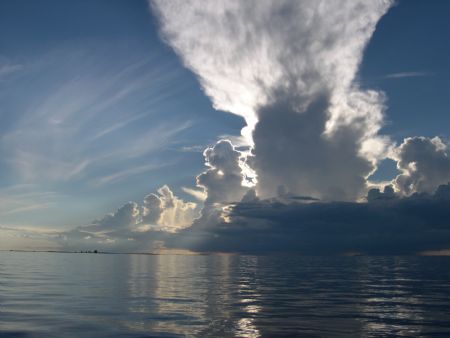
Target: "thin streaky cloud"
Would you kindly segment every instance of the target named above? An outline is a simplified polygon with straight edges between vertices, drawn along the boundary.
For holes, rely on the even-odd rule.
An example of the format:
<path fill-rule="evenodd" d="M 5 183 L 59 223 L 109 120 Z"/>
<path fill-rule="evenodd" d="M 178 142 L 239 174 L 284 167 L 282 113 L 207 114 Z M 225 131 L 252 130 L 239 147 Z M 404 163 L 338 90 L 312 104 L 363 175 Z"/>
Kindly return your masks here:
<path fill-rule="evenodd" d="M 182 146 L 180 149 L 179 147 L 179 151 L 184 152 L 189 152 L 187 153 L 193 152 L 198 153 L 202 153 L 206 147 L 207 146 L 201 145 L 194 145 L 190 146 Z"/>
<path fill-rule="evenodd" d="M 56 200 L 61 199 L 62 195 L 51 191 L 40 191 L 31 185 L 20 185 L 0 189 L 0 215 L 4 216 L 14 214 L 45 209 L 48 209 Z"/>
<path fill-rule="evenodd" d="M 194 189 L 186 187 L 181 187 L 182 191 L 190 195 L 199 201 L 203 202 L 205 201 L 207 197 L 207 193 L 201 190 Z"/>
<path fill-rule="evenodd" d="M 0 79 L 5 76 L 9 75 L 18 71 L 22 69 L 23 67 L 23 65 L 19 64 L 2 64 L 4 65 L 0 65 Z"/>
<path fill-rule="evenodd" d="M 163 164 L 150 164 L 116 172 L 96 179 L 92 183 L 92 185 L 97 187 L 109 184 L 117 183 L 124 180 L 129 177 L 145 173 L 170 165 L 172 163 L 167 163 Z"/>
<path fill-rule="evenodd" d="M 102 137 L 115 131 L 119 130 L 124 127 L 125 127 L 131 123 L 136 121 L 148 115 L 151 112 L 145 112 L 119 122 L 112 125 L 111 126 L 100 131 L 95 135 L 94 136 L 91 141 L 94 141 Z"/>
<path fill-rule="evenodd" d="M 132 132 L 132 124 L 139 120 L 147 118 L 171 97 L 183 90 L 182 85 L 173 85 L 179 78 L 179 72 L 169 61 L 159 60 L 154 65 L 150 60 L 132 61 L 118 68 L 107 63 L 101 64 L 100 56 L 80 52 L 80 60 L 85 60 L 68 72 L 61 71 L 56 77 L 60 85 L 54 86 L 44 82 L 36 91 L 32 104 L 27 104 L 17 116 L 13 125 L 5 131 L 2 141 L 5 163 L 17 172 L 26 183 L 37 181 L 66 182 L 90 175 L 90 170 L 110 166 L 118 167 L 126 159 L 135 158 L 158 150 L 167 145 L 180 131 L 189 127 L 185 122 L 181 124 L 173 121 L 168 125 L 155 118 L 149 130 L 140 129 Z M 58 59 L 51 52 L 28 66 L 25 76 L 34 72 L 40 76 L 47 74 L 55 74 L 55 70 L 66 69 L 67 56 L 72 56 L 72 50 L 58 50 Z M 0 68 L 3 74 L 6 63 L 0 59 Z M 113 133 L 128 128 L 118 137 Z M 105 146 L 104 138 L 109 138 L 109 145 Z"/>
<path fill-rule="evenodd" d="M 20 207 L 14 208 L 2 213 L 3 215 L 7 215 L 19 213 L 23 212 L 39 210 L 48 209 L 50 205 L 50 203 L 37 203 L 39 204 L 34 204 Z"/>
<path fill-rule="evenodd" d="M 124 159 L 128 159 L 137 158 L 162 149 L 168 145 L 172 141 L 175 136 L 193 126 L 193 121 L 187 121 L 183 123 L 173 121 L 169 123 L 162 123 L 153 128 L 150 129 L 145 133 L 136 138 L 125 143 L 117 149 L 103 156 L 98 157 L 97 160 L 106 161 L 110 159 L 115 159 L 119 158 Z"/>
<path fill-rule="evenodd" d="M 424 72 L 418 71 L 416 72 L 401 72 L 388 74 L 384 76 L 384 78 L 389 79 L 409 78 L 418 77 L 426 77 L 433 76 L 434 74 L 430 72 Z"/>

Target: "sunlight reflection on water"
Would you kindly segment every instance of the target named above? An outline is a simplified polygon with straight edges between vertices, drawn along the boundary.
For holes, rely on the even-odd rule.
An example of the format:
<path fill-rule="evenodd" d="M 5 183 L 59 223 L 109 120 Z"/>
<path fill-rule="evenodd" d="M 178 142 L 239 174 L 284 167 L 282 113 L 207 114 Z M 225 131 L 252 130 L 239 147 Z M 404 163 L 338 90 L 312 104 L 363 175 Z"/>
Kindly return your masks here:
<path fill-rule="evenodd" d="M 219 255 L 199 256 L 169 256 L 29 253 L 0 252 L 0 337 L 148 337 L 152 336 L 231 337 L 297 336 L 304 337 L 379 337 L 388 335 L 402 337 L 450 337 L 450 259 L 442 257 L 324 257 Z"/>

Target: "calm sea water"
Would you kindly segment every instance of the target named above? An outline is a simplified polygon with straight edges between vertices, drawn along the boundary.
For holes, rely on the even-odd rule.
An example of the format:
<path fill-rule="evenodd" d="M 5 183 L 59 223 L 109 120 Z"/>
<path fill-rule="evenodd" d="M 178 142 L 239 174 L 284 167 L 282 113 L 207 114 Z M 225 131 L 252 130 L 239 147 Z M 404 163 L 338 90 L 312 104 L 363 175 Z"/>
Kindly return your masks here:
<path fill-rule="evenodd" d="M 310 337 L 450 337 L 450 259 L 443 257 L 333 257 L 257 256 L 196 256 L 166 255 L 162 256 L 0 252 L 0 337 L 165 337 L 180 336 L 203 337 L 248 337 L 287 336 Z"/>

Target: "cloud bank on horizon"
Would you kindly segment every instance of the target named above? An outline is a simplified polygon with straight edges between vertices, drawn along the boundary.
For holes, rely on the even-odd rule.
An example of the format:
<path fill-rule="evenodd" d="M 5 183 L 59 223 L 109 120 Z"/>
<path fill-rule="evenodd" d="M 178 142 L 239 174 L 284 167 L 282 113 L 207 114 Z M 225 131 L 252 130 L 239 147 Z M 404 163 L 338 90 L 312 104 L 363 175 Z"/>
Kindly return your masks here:
<path fill-rule="evenodd" d="M 244 117 L 246 125 L 237 144 L 222 139 L 204 151 L 206 169 L 196 177 L 197 189 L 186 189 L 200 203 L 186 202 L 175 196 L 167 185 L 145 198 L 141 206 L 131 201 L 100 220 L 54 237 L 62 247 L 71 249 L 92 248 L 109 251 L 141 251 L 165 248 L 199 251 L 254 252 L 345 253 L 352 252 L 375 253 L 410 253 L 448 249 L 450 245 L 450 185 L 449 145 L 439 137 L 430 138 L 413 136 L 396 145 L 388 136 L 380 133 L 384 121 L 385 97 L 381 91 L 360 88 L 357 75 L 364 51 L 381 17 L 393 6 L 393 1 L 381 0 L 374 1 L 354 0 L 335 2 L 321 0 L 283 1 L 237 1 L 209 2 L 178 0 L 152 0 L 149 5 L 160 21 L 162 37 L 195 75 L 215 108 Z M 399 174 L 381 190 L 369 178 L 381 160 L 387 158 L 396 161 Z"/>

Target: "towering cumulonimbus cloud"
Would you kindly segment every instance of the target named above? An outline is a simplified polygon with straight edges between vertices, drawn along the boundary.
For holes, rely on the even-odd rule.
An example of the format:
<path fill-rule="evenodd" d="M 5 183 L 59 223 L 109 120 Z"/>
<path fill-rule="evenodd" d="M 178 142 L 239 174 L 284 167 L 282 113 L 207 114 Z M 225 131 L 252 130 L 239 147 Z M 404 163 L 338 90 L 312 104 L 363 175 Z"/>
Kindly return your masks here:
<path fill-rule="evenodd" d="M 187 67 L 197 75 L 205 92 L 211 99 L 215 108 L 242 116 L 248 125 L 241 132 L 253 150 L 248 162 L 258 175 L 257 190 L 259 197 L 275 196 L 279 186 L 286 186 L 292 194 L 310 195 L 325 199 L 353 200 L 365 194 L 366 179 L 375 168 L 377 159 L 384 155 L 389 143 L 388 138 L 377 135 L 383 121 L 384 96 L 376 91 L 360 89 L 355 79 L 364 49 L 374 31 L 378 21 L 391 5 L 391 0 L 352 0 L 334 1 L 318 0 L 280 1 L 260 0 L 237 1 L 152 0 L 151 5 L 160 20 L 163 36 L 180 56 Z"/>

